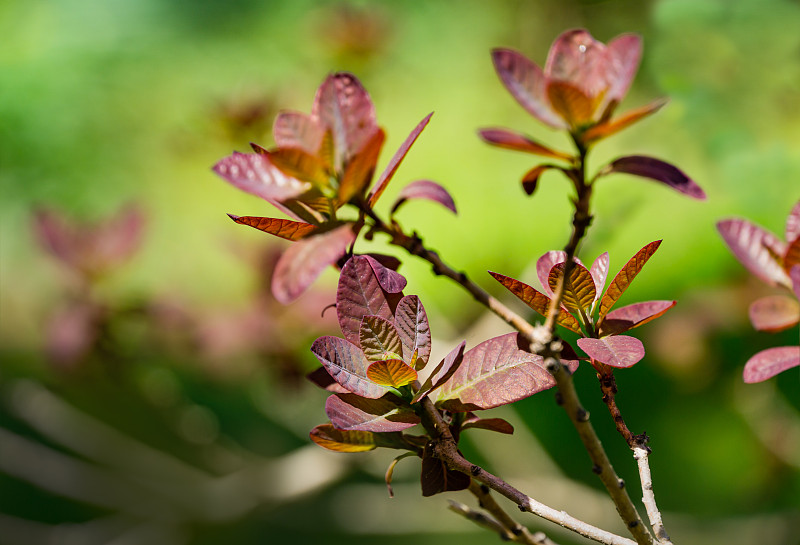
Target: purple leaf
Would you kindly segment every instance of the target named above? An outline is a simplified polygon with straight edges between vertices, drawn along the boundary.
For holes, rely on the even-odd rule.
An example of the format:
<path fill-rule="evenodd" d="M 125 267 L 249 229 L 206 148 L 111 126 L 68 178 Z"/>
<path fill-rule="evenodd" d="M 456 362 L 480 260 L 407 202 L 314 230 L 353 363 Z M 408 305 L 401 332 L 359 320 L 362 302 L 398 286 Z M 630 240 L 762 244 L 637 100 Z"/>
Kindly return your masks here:
<path fill-rule="evenodd" d="M 616 335 L 645 324 L 659 317 L 676 304 L 676 301 L 650 301 L 622 307 L 608 313 L 599 323 L 600 335 L 603 337 L 610 335 Z"/>
<path fill-rule="evenodd" d="M 332 424 L 339 430 L 380 432 L 380 433 L 400 431 L 410 428 L 419 423 L 421 419 L 409 408 L 400 405 L 391 398 L 397 399 L 396 396 L 391 395 L 376 399 L 368 399 L 352 394 L 337 394 L 329 397 L 326 402 L 325 411 Z"/>
<path fill-rule="evenodd" d="M 454 470 L 448 468 L 445 462 L 440 458 L 433 455 L 432 448 L 426 445 L 423 451 L 422 461 L 421 482 L 422 493 L 423 497 L 429 497 L 441 492 L 464 490 L 470 486 L 471 478 L 467 474 Z"/>
<path fill-rule="evenodd" d="M 753 383 L 762 382 L 788 369 L 795 367 L 800 366 L 800 346 L 790 346 L 786 347 L 776 347 L 765 350 L 758 353 L 748 360 L 744 368 L 743 377 L 745 383 Z"/>
<path fill-rule="evenodd" d="M 214 165 L 213 170 L 224 179 L 239 189 L 267 200 L 284 200 L 296 197 L 311 189 L 311 184 L 289 177 L 269 161 L 266 157 L 256 153 L 248 154 L 234 152 L 234 154 L 223 159 Z"/>
<path fill-rule="evenodd" d="M 800 320 L 800 303 L 795 299 L 782 295 L 774 295 L 761 298 L 753 302 L 749 308 L 749 317 L 754 328 L 760 331 L 777 332 L 785 330 L 798 324 Z"/>
<path fill-rule="evenodd" d="M 800 265 L 796 265 L 791 269 L 789 274 L 791 279 L 794 293 L 796 297 L 800 300 Z"/>
<path fill-rule="evenodd" d="M 388 293 L 393 294 L 401 293 L 408 283 L 404 276 L 392 269 L 384 265 L 377 259 L 369 255 L 363 255 L 362 257 L 366 258 L 382 289 Z"/>
<path fill-rule="evenodd" d="M 284 305 L 290 303 L 306 290 L 326 267 L 335 263 L 345 254 L 350 244 L 355 240 L 356 236 L 351 225 L 345 225 L 328 232 L 310 237 L 294 243 L 283 253 L 276 266 L 272 281 L 272 292 L 275 298 Z"/>
<path fill-rule="evenodd" d="M 411 147 L 430 120 L 433 113 L 430 113 L 416 126 L 398 149 L 379 178 L 370 194 L 368 202 L 369 207 L 373 207 L 393 177 L 399 166 Z"/>
<path fill-rule="evenodd" d="M 792 209 L 787 218 L 785 230 L 785 240 L 790 243 L 800 237 L 800 200 Z"/>
<path fill-rule="evenodd" d="M 393 323 L 378 316 L 363 316 L 360 332 L 360 347 L 367 359 L 371 361 L 377 361 L 388 358 L 396 358 L 402 353 L 403 347 L 398 332 Z"/>
<path fill-rule="evenodd" d="M 751 273 L 770 285 L 791 286 L 790 282 L 786 273 L 774 257 L 773 252 L 782 256 L 786 249 L 786 244 L 771 233 L 744 219 L 729 219 L 717 222 L 717 228 L 724 240 L 735 256 Z"/>
<path fill-rule="evenodd" d="M 520 341 L 518 333 L 509 333 L 483 342 L 465 353 L 461 364 L 456 371 L 439 389 L 436 403 L 447 410 L 461 412 L 495 407 L 519 400 L 551 387 L 555 384 L 554 380 L 544 367 L 542 357 L 520 349 Z"/>
<path fill-rule="evenodd" d="M 440 204 L 455 213 L 457 212 L 452 197 L 445 188 L 435 182 L 428 180 L 419 180 L 406 185 L 400 192 L 391 212 L 394 214 L 404 202 L 410 199 L 425 199 L 433 201 Z"/>
<path fill-rule="evenodd" d="M 330 336 L 317 338 L 312 345 L 311 350 L 333 379 L 348 391 L 365 398 L 376 399 L 387 393 L 387 389 L 367 379 L 367 369 L 370 363 L 364 356 L 358 347 L 344 339 Z"/>
<path fill-rule="evenodd" d="M 462 341 L 459 345 L 448 354 L 437 366 L 420 388 L 412 400 L 413 404 L 441 386 L 456 372 L 463 361 L 464 352 L 466 341 Z"/>
<path fill-rule="evenodd" d="M 489 418 L 483 419 L 479 418 L 473 414 L 469 413 L 471 415 L 466 418 L 461 428 L 463 430 L 471 428 L 482 429 L 510 435 L 514 433 L 514 427 L 508 422 L 501 418 Z"/>
<path fill-rule="evenodd" d="M 705 200 L 706 196 L 702 189 L 683 172 L 673 165 L 652 157 L 633 155 L 619 158 L 606 167 L 605 173 L 624 173 L 647 178 L 663 183 L 680 192 L 690 197 L 701 200 Z"/>
<path fill-rule="evenodd" d="M 543 288 L 544 293 L 551 299 L 554 295 L 549 285 L 549 274 L 553 267 L 558 264 L 566 262 L 566 253 L 563 251 L 548 251 L 537 260 L 536 269 L 538 278 Z"/>
<path fill-rule="evenodd" d="M 349 393 L 349 391 L 338 384 L 330 375 L 327 371 L 324 366 L 322 366 L 307 374 L 306 378 L 319 387 L 327 391 L 334 393 Z"/>
<path fill-rule="evenodd" d="M 308 115 L 300 112 L 286 111 L 278 113 L 273 126 L 273 137 L 277 146 L 281 148 L 298 148 L 312 155 L 316 155 L 321 145 L 325 130 L 319 123 Z"/>
<path fill-rule="evenodd" d="M 607 251 L 596 258 L 590 269 L 590 273 L 595 282 L 596 290 L 596 294 L 595 301 L 597 301 L 601 296 L 604 290 L 610 264 L 610 259 Z"/>
<path fill-rule="evenodd" d="M 525 152 L 567 161 L 571 161 L 572 157 L 568 154 L 557 150 L 554 150 L 538 142 L 518 133 L 504 129 L 496 128 L 490 129 L 481 129 L 478 133 L 481 139 L 488 143 L 502 148 Z"/>
<path fill-rule="evenodd" d="M 622 335 L 618 336 L 613 336 L 600 339 L 590 338 L 582 338 L 577 340 L 578 346 L 592 358 L 607 365 L 618 368 L 625 368 L 630 367 L 638 362 L 644 357 L 645 351 L 644 347 L 640 340 L 627 336 Z"/>
<path fill-rule="evenodd" d="M 395 313 L 395 322 L 402 344 L 403 356 L 406 361 L 411 361 L 413 354 L 417 352 L 417 362 L 416 369 L 421 370 L 428 361 L 431 350 L 431 336 L 426 312 L 417 295 L 410 295 L 402 298 L 398 304 Z"/>

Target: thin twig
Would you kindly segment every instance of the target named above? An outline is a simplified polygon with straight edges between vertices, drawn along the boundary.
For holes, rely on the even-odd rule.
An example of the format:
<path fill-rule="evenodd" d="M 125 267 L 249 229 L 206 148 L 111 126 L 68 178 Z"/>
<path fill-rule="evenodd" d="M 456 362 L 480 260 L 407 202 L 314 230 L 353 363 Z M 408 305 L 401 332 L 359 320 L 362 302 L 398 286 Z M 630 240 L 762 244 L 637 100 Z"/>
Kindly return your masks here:
<path fill-rule="evenodd" d="M 637 462 L 639 471 L 643 494 L 642 500 L 645 506 L 650 523 L 655 533 L 656 537 L 661 545 L 672 545 L 670 538 L 664 527 L 661 514 L 657 507 L 653 490 L 652 479 L 649 464 L 649 458 L 650 450 L 644 446 L 639 446 L 633 449 L 635 458 Z"/>

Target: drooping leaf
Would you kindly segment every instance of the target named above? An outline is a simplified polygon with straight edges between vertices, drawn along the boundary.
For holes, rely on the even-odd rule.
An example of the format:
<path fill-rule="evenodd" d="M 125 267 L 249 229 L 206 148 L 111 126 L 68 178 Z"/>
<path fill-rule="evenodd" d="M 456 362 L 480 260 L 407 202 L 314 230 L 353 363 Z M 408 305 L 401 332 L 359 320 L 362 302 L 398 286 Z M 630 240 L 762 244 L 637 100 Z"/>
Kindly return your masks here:
<path fill-rule="evenodd" d="M 388 395 L 378 399 L 368 399 L 349 393 L 329 396 L 326 402 L 325 411 L 333 426 L 340 430 L 380 432 L 380 433 L 401 431 L 409 428 L 419 423 L 420 419 L 410 407 L 402 405 L 397 397 L 393 395 Z"/>
<path fill-rule="evenodd" d="M 413 367 L 407 364 L 402 359 L 387 359 L 378 361 L 372 362 L 367 369 L 367 377 L 376 384 L 389 388 L 399 388 L 413 382 L 417 379 L 417 374 Z"/>
<path fill-rule="evenodd" d="M 251 144 L 256 152 L 266 156 L 272 164 L 288 176 L 311 184 L 317 188 L 325 188 L 330 187 L 331 172 L 329 172 L 330 166 L 323 160 L 299 148 L 280 148 L 270 151 L 264 150 L 255 144 Z"/>
<path fill-rule="evenodd" d="M 415 403 L 442 385 L 456 372 L 463 361 L 464 352 L 466 341 L 463 341 L 454 349 L 441 361 L 422 385 L 410 403 Z"/>
<path fill-rule="evenodd" d="M 438 389 L 437 404 L 446 410 L 460 412 L 491 408 L 517 401 L 551 387 L 555 384 L 554 380 L 544 367 L 542 357 L 520 349 L 519 333 L 509 333 L 483 342 L 465 353 L 461 364 L 453 375 Z"/>
<path fill-rule="evenodd" d="M 700 200 L 706 200 L 706 195 L 702 189 L 682 171 L 673 165 L 652 157 L 633 155 L 619 158 L 612 162 L 604 169 L 604 173 L 624 173 L 647 178 L 660 182 L 690 197 Z"/>
<path fill-rule="evenodd" d="M 676 301 L 668 301 L 650 301 L 631 305 L 619 308 L 608 313 L 598 325 L 600 336 L 616 335 L 645 324 L 659 317 L 676 304 Z"/>
<path fill-rule="evenodd" d="M 330 375 L 327 371 L 324 366 L 321 366 L 306 375 L 306 378 L 313 383 L 323 389 L 332 393 L 349 393 L 349 391 L 337 383 Z"/>
<path fill-rule="evenodd" d="M 596 289 L 595 302 L 599 299 L 603 292 L 607 278 L 608 272 L 609 272 L 610 260 L 608 252 L 605 252 L 596 258 L 596 259 L 591 266 L 590 271 L 591 275 L 594 280 Z"/>
<path fill-rule="evenodd" d="M 789 243 L 788 243 L 785 254 L 783 256 L 783 265 L 784 269 L 787 273 L 795 266 L 800 264 L 800 237 Z"/>
<path fill-rule="evenodd" d="M 394 494 L 392 486 L 393 474 L 395 468 L 398 462 L 403 459 L 412 456 L 416 456 L 417 454 L 413 452 L 408 452 L 394 458 L 388 467 L 385 476 L 385 480 L 390 499 L 394 497 Z"/>
<path fill-rule="evenodd" d="M 305 113 L 290 111 L 279 112 L 274 122 L 272 134 L 277 146 L 283 148 L 298 148 L 314 156 L 319 151 L 325 130 L 318 122 Z"/>
<path fill-rule="evenodd" d="M 526 194 L 529 196 L 533 194 L 537 188 L 539 179 L 543 173 L 556 167 L 549 165 L 539 165 L 526 172 L 522 179 L 521 183 Z"/>
<path fill-rule="evenodd" d="M 595 301 L 596 293 L 596 288 L 594 280 L 590 272 L 582 265 L 575 263 L 564 283 L 562 299 L 563 304 L 569 309 L 575 312 L 587 311 Z M 566 263 L 561 263 L 554 266 L 549 275 L 548 280 L 550 288 L 554 293 L 557 288 L 559 281 L 564 274 Z"/>
<path fill-rule="evenodd" d="M 366 358 L 371 361 L 376 361 L 389 358 L 396 358 L 402 355 L 403 348 L 400 337 L 393 323 L 378 316 L 368 316 L 363 316 L 360 332 L 360 346 Z"/>
<path fill-rule="evenodd" d="M 661 244 L 661 239 L 648 244 L 638 251 L 625 265 L 614 278 L 600 301 L 600 307 L 598 321 L 602 321 L 605 316 L 622 295 L 645 264 L 655 252 Z"/>
<path fill-rule="evenodd" d="M 337 262 L 346 252 L 351 243 L 355 240 L 356 236 L 351 225 L 344 225 L 331 231 L 313 236 L 294 243 L 283 253 L 276 266 L 271 287 L 274 297 L 283 304 L 287 304 L 294 300 L 306 290 L 326 267 Z"/>
<path fill-rule="evenodd" d="M 379 447 L 402 449 L 408 448 L 400 432 L 382 433 L 376 433 L 364 431 L 355 431 L 337 430 L 332 424 L 323 424 L 315 427 L 309 434 L 312 441 L 318 445 L 329 450 L 340 452 L 362 452 L 372 450 Z"/>
<path fill-rule="evenodd" d="M 400 294 L 407 284 L 406 278 L 395 270 L 386 265 L 379 259 L 368 254 L 363 256 L 369 264 L 382 289 L 386 292 L 392 294 Z M 384 256 L 383 257 L 388 258 L 391 256 Z"/>
<path fill-rule="evenodd" d="M 618 368 L 624 368 L 631 367 L 642 359 L 645 353 L 644 347 L 640 340 L 633 337 L 622 335 L 605 337 L 600 339 L 590 338 L 582 338 L 577 340 L 578 346 L 592 358 L 607 365 Z"/>
<path fill-rule="evenodd" d="M 363 196 L 373 176 L 385 138 L 385 132 L 379 128 L 347 165 L 343 174 L 338 193 L 338 205 L 344 205 L 356 196 Z"/>
<path fill-rule="evenodd" d="M 421 370 L 428 361 L 431 350 L 431 335 L 426 312 L 417 295 L 410 295 L 402 298 L 398 304 L 395 313 L 395 322 L 402 344 L 402 354 L 405 360 L 409 361 L 413 354 L 417 352 L 416 370 Z"/>
<path fill-rule="evenodd" d="M 377 399 L 387 393 L 387 389 L 367 378 L 367 370 L 370 363 L 364 356 L 359 348 L 345 339 L 329 336 L 317 338 L 312 345 L 311 350 L 333 379 L 343 387 L 350 392 L 369 399 Z"/>
<path fill-rule="evenodd" d="M 444 461 L 434 456 L 432 447 L 426 445 L 423 451 L 421 478 L 422 496 L 429 497 L 441 492 L 463 490 L 469 487 L 471 480 L 469 476 L 463 473 L 449 469 Z"/>
<path fill-rule="evenodd" d="M 744 367 L 743 377 L 745 383 L 755 383 L 762 382 L 788 369 L 795 367 L 800 366 L 800 346 L 789 346 L 785 347 L 776 347 L 764 350 L 758 353 L 748 360 Z"/>
<path fill-rule="evenodd" d="M 488 430 L 510 435 L 514 433 L 514 427 L 508 422 L 501 418 L 479 418 L 472 413 L 465 419 L 461 429 L 463 430 L 471 428 Z"/>
<path fill-rule="evenodd" d="M 746 220 L 740 219 L 729 219 L 717 222 L 717 228 L 724 240 L 735 256 L 751 273 L 770 285 L 790 286 L 790 282 L 780 263 L 776 261 L 772 251 L 782 256 L 786 250 L 786 244 L 768 231 Z"/>
<path fill-rule="evenodd" d="M 520 299 L 524 302 L 532 309 L 546 318 L 551 301 L 547 296 L 539 292 L 530 286 L 522 282 L 495 272 L 488 272 L 499 282 Z M 560 325 L 568 329 L 577 333 L 581 332 L 580 326 L 573 316 L 563 310 L 558 315 L 556 322 Z"/>
<path fill-rule="evenodd" d="M 440 204 L 451 211 L 455 214 L 456 212 L 455 204 L 452 197 L 444 187 L 430 180 L 417 180 L 404 187 L 399 193 L 390 213 L 395 214 L 402 204 L 411 199 L 426 199 Z"/>
<path fill-rule="evenodd" d="M 794 206 L 787 217 L 785 231 L 785 240 L 790 243 L 800 237 L 800 200 Z"/>
<path fill-rule="evenodd" d="M 298 241 L 317 230 L 317 226 L 311 224 L 283 219 L 252 216 L 238 216 L 231 214 L 227 215 L 236 223 L 249 226 L 281 238 L 292 241 Z"/>
<path fill-rule="evenodd" d="M 582 142 L 589 143 L 610 136 L 635 123 L 653 114 L 662 108 L 669 101 L 666 99 L 660 99 L 642 107 L 631 110 L 618 117 L 609 120 L 595 125 L 582 134 Z"/>
<path fill-rule="evenodd" d="M 363 317 L 369 315 L 379 316 L 389 321 L 394 321 L 393 315 L 399 296 L 390 294 L 383 290 L 373 270 L 368 257 L 356 255 L 350 258 L 342 268 L 337 289 L 337 302 L 336 307 L 339 324 L 344 337 L 352 343 L 357 345 L 360 341 L 360 330 Z"/>
<path fill-rule="evenodd" d="M 398 149 L 379 178 L 370 194 L 368 201 L 368 207 L 373 207 L 384 191 L 393 177 L 400 164 L 419 135 L 429 122 L 433 113 L 430 113 L 415 127 Z"/>
<path fill-rule="evenodd" d="M 311 184 L 296 179 L 286 175 L 265 157 L 258 154 L 246 154 L 235 152 L 230 156 L 224 158 L 214 165 L 213 170 L 224 179 L 239 189 L 267 200 L 284 200 L 299 196 L 311 188 Z"/>
<path fill-rule="evenodd" d="M 588 96 L 580 89 L 574 85 L 565 81 L 553 80 L 549 80 L 546 86 L 546 90 L 549 101 L 554 111 L 567 121 L 570 127 L 576 128 L 589 122 L 592 118 L 597 105 L 597 101 Z"/>
<path fill-rule="evenodd" d="M 515 132 L 510 131 L 506 129 L 494 128 L 479 130 L 479 136 L 485 142 L 502 148 L 525 152 L 567 161 L 571 161 L 572 157 L 568 154 L 548 147 L 530 138 Z"/>
<path fill-rule="evenodd" d="M 800 302 L 793 298 L 782 295 L 774 295 L 761 298 L 753 302 L 749 308 L 749 317 L 754 328 L 761 331 L 778 332 L 797 325 L 800 320 Z"/>

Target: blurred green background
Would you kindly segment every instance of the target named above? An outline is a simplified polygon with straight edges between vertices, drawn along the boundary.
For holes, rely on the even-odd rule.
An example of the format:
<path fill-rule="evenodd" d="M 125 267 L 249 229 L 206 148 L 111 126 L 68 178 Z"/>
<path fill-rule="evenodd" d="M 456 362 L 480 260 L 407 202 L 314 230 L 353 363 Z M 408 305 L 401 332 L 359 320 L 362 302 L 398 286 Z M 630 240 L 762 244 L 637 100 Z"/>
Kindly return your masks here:
<path fill-rule="evenodd" d="M 328 271 L 296 309 L 280 309 L 264 292 L 278 242 L 231 222 L 224 214 L 271 215 L 272 207 L 223 183 L 209 168 L 233 149 L 247 151 L 250 140 L 269 147 L 272 117 L 282 108 L 309 111 L 317 85 L 333 70 L 352 70 L 370 92 L 388 138 L 379 169 L 422 117 L 436 112 L 396 176 L 385 203 L 407 182 L 428 177 L 450 189 L 460 212 L 456 217 L 428 202 L 410 203 L 398 214 L 401 222 L 492 293 L 507 298 L 486 269 L 533 282 L 536 257 L 564 245 L 571 225 L 567 184 L 546 173 L 534 198 L 526 198 L 518 183 L 535 158 L 482 145 L 475 133 L 479 127 L 506 126 L 564 148 L 567 139 L 534 122 L 504 90 L 493 71 L 488 51 L 497 46 L 515 47 L 541 65 L 552 40 L 565 29 L 584 26 L 603 42 L 623 32 L 638 32 L 646 42 L 642 66 L 623 110 L 666 95 L 671 101 L 659 114 L 599 145 L 592 158 L 595 167 L 624 153 L 652 154 L 679 165 L 707 191 L 708 202 L 697 202 L 638 178 L 608 177 L 595 190 L 595 220 L 580 255 L 587 261 L 609 250 L 614 273 L 646 242 L 665 240 L 624 300 L 678 299 L 677 308 L 641 331 L 649 356 L 634 368 L 617 373 L 621 407 L 632 430 L 652 436 L 654 488 L 668 528 L 676 544 L 800 544 L 800 383 L 796 370 L 759 385 L 741 385 L 741 369 L 749 356 L 766 347 L 797 343 L 797 330 L 777 335 L 754 333 L 747 320 L 747 304 L 770 290 L 750 278 L 723 245 L 713 226 L 721 217 L 744 216 L 782 235 L 785 216 L 800 196 L 800 7 L 796 0 L 498 1 L 7 0 L 0 5 L 0 473 L 0 544 L 417 543 L 497 543 L 498 538 L 446 510 L 446 497 L 420 498 L 417 461 L 402 461 L 395 474 L 395 499 L 388 499 L 382 476 L 394 452 L 336 455 L 309 444 L 307 430 L 324 420 L 324 395 L 300 378 L 316 364 L 307 348 L 316 335 L 336 332 L 330 315 L 320 320 L 320 310 L 333 301 L 334 271 Z M 517 425 L 515 437 L 495 437 L 479 431 L 465 438 L 465 452 L 539 500 L 622 533 L 573 430 L 549 393 L 494 412 Z M 47 206 L 82 222 L 99 222 L 132 202 L 146 217 L 142 246 L 135 256 L 86 292 L 34 237 L 33 211 Z M 440 353 L 466 338 L 468 347 L 507 329 L 424 264 L 408 260 L 401 270 L 426 306 Z M 102 334 L 104 345 L 69 361 L 46 357 L 55 321 L 77 301 L 90 301 L 111 315 Z M 635 464 L 602 405 L 595 378 L 588 367 L 578 371 L 575 381 L 620 475 L 639 497 Z M 517 517 L 563 544 L 584 543 L 535 518 Z M 449 495 L 470 504 L 467 494 Z"/>

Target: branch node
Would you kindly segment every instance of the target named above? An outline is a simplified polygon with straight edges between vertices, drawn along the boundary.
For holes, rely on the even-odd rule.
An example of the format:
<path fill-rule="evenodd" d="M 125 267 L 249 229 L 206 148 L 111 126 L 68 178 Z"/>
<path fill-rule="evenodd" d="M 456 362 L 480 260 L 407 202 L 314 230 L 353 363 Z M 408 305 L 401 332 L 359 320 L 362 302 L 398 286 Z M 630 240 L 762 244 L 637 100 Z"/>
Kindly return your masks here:
<path fill-rule="evenodd" d="M 526 506 L 522 504 L 518 504 L 517 506 L 520 511 L 523 512 L 527 512 L 527 510 L 528 510 Z"/>
<path fill-rule="evenodd" d="M 601 466 L 597 464 L 594 464 L 592 468 L 592 472 L 598 475 L 600 475 L 601 474 L 603 470 Z"/>
<path fill-rule="evenodd" d="M 477 465 L 472 465 L 470 469 L 471 474 L 474 476 L 476 476 L 480 474 L 481 470 L 481 468 Z"/>
<path fill-rule="evenodd" d="M 564 403 L 564 399 L 563 395 L 560 391 L 556 391 L 555 394 L 555 401 L 557 405 L 563 405 Z"/>
<path fill-rule="evenodd" d="M 576 420 L 579 422 L 588 422 L 589 420 L 589 414 L 583 407 L 579 407 L 576 412 Z"/>
<path fill-rule="evenodd" d="M 513 528 L 512 527 L 511 531 L 515 536 L 519 536 L 522 535 L 523 531 L 523 529 L 521 526 L 517 526 Z"/>
<path fill-rule="evenodd" d="M 640 523 L 636 520 L 629 522 L 628 527 L 631 528 L 635 528 Z"/>
<path fill-rule="evenodd" d="M 620 479 L 622 478 L 618 479 L 618 488 L 622 489 L 625 487 L 625 483 L 624 479 Z"/>

